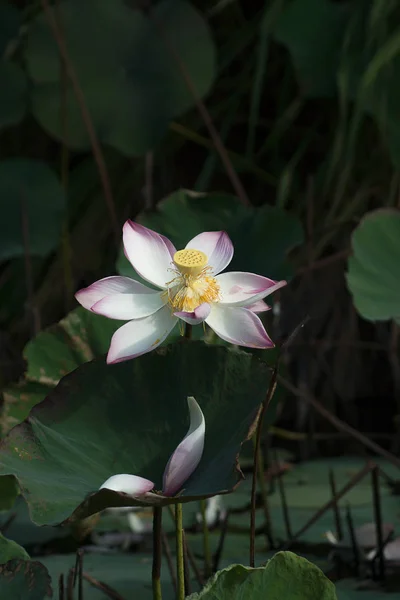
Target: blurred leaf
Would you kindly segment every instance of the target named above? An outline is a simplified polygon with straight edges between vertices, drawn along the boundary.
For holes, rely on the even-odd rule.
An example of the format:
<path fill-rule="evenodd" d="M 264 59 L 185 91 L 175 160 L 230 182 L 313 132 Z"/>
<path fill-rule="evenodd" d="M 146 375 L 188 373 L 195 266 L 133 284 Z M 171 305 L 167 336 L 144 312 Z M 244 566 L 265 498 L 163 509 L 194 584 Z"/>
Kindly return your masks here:
<path fill-rule="evenodd" d="M 394 319 L 400 324 L 400 211 L 388 209 L 381 209 L 367 214 L 353 233 L 352 240 L 353 255 L 349 259 L 348 264 L 347 283 L 357 310 L 367 320 L 383 320 Z"/>
<path fill-rule="evenodd" d="M 13 559 L 18 559 L 29 560 L 29 556 L 25 549 L 21 546 L 15 542 L 6 538 L 0 533 L 0 566 L 7 562 Z"/>
<path fill-rule="evenodd" d="M 105 583 L 127 600 L 134 598 L 141 600 L 153 600 L 151 585 L 151 555 L 143 553 L 120 553 L 95 554 L 86 553 L 83 560 L 83 568 L 85 573 L 97 580 Z M 76 554 L 55 554 L 57 555 L 39 557 L 40 561 L 47 567 L 53 581 L 58 581 L 60 574 L 66 574 L 76 564 Z M 162 593 L 163 600 L 175 600 L 175 594 L 167 568 L 161 570 Z M 104 592 L 91 586 L 88 581 L 83 580 L 83 600 L 107 600 Z"/>
<path fill-rule="evenodd" d="M 17 37 L 21 19 L 17 7 L 6 0 L 0 0 L 0 57 L 2 57 L 10 41 Z"/>
<path fill-rule="evenodd" d="M 290 53 L 303 92 L 309 96 L 331 96 L 336 94 L 336 81 L 340 58 L 340 50 L 349 14 L 349 7 L 344 3 L 335 3 L 330 0 L 291 0 L 278 18 L 275 26 L 274 35 L 276 40 L 286 46 Z"/>
<path fill-rule="evenodd" d="M 19 493 L 18 485 L 16 479 L 12 476 L 7 475 L 7 476 L 0 477 L 0 511 L 7 510 L 11 509 Z"/>
<path fill-rule="evenodd" d="M 43 400 L 52 388 L 56 386 L 62 377 L 75 369 L 80 365 L 106 353 L 108 349 L 112 335 L 122 322 L 100 316 L 78 307 L 58 323 L 40 333 L 25 346 L 24 357 L 27 362 L 27 370 L 23 381 L 10 386 L 3 391 L 4 399 L 0 422 L 3 435 L 12 427 L 26 418 L 34 405 Z"/>
<path fill-rule="evenodd" d="M 51 581 L 47 570 L 40 562 L 14 559 L 0 566 L 0 598 L 7 600 L 43 600 L 48 597 L 52 597 Z"/>
<path fill-rule="evenodd" d="M 65 0 L 59 3 L 58 8 L 69 56 L 77 75 L 100 142 L 113 146 L 126 155 L 143 154 L 157 144 L 166 131 L 169 121 L 192 106 L 193 100 L 177 65 L 167 48 L 164 38 L 171 44 L 184 63 L 198 96 L 202 96 L 208 92 L 213 81 L 215 65 L 215 51 L 208 26 L 202 17 L 190 4 L 180 0 L 163 0 L 154 7 L 151 19 L 143 11 L 130 8 L 121 0 L 84 0 Z M 56 43 L 44 15 L 40 14 L 33 23 L 28 35 L 25 56 L 30 74 L 34 82 L 32 101 L 32 112 L 44 128 L 58 138 L 62 137 L 60 118 L 60 62 Z M 68 138 L 66 142 L 71 148 L 83 150 L 90 148 L 89 137 L 71 87 L 67 94 Z M 90 38 L 90 53 L 86 46 Z"/>
<path fill-rule="evenodd" d="M 28 88 L 28 83 L 26 75 L 20 67 L 10 62 L 0 62 L 0 90 L 8 90 L 0 95 L 0 129 L 7 126 L 18 124 L 24 116 L 27 109 L 28 98 L 27 94 Z M 1 16 L 1 8 L 0 10 L 0 18 Z"/>
<path fill-rule="evenodd" d="M 65 205 L 65 199 L 64 192 L 57 178 L 49 167 L 44 163 L 39 161 L 19 158 L 4 160 L 0 162 L 0 207 L 1 211 L 0 228 L 0 260 L 24 255 L 23 214 L 26 219 L 27 232 L 26 239 L 27 251 L 32 255 L 45 256 L 57 246 L 59 240 Z"/>
<path fill-rule="evenodd" d="M 320 569 L 307 560 L 290 552 L 278 552 L 265 566 L 253 569 L 242 565 L 233 565 L 217 573 L 206 585 L 200 593 L 191 595 L 188 600 L 239 600 L 243 598 L 250 598 L 254 600 L 281 600 L 336 600 L 335 586 L 323 573 Z"/>
<path fill-rule="evenodd" d="M 62 522 L 73 515 L 82 518 L 112 506 L 131 506 L 147 504 L 126 495 L 104 489 L 97 491 L 105 480 L 115 473 L 133 473 L 153 480 L 158 491 L 162 486 L 162 475 L 169 457 L 186 432 L 188 424 L 186 397 L 194 393 L 204 413 L 206 424 L 205 448 L 200 464 L 186 483 L 180 498 L 185 501 L 231 490 L 240 479 L 236 464 L 242 441 L 246 439 L 268 385 L 269 374 L 267 365 L 248 354 L 219 347 L 208 346 L 201 342 L 185 342 L 109 367 L 102 359 L 87 363 L 62 380 L 43 402 L 33 408 L 28 419 L 14 428 L 1 443 L 0 474 L 16 474 L 21 490 L 29 505 L 33 520 L 39 524 L 53 524 Z M 159 500 L 168 504 L 169 499 Z"/>
<path fill-rule="evenodd" d="M 235 254 L 228 270 L 240 270 L 254 272 L 271 278 L 280 279 L 290 276 L 291 270 L 285 256 L 289 250 L 303 241 L 303 230 L 298 218 L 278 208 L 266 205 L 259 208 L 248 208 L 243 206 L 235 196 L 224 194 L 202 194 L 184 190 L 178 190 L 159 203 L 155 212 L 141 212 L 137 218 L 138 222 L 170 238 L 177 249 L 184 248 L 189 240 L 203 231 L 224 230 L 229 234 L 234 245 Z M 140 280 L 121 249 L 116 268 L 118 273 Z"/>

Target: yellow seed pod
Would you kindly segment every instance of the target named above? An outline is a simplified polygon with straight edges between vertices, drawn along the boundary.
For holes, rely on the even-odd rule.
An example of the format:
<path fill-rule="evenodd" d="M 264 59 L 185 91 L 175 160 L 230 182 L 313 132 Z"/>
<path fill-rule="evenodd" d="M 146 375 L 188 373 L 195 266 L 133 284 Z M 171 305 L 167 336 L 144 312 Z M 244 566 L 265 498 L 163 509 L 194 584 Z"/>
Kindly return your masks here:
<path fill-rule="evenodd" d="M 191 275 L 195 275 L 201 272 L 203 268 L 207 265 L 208 259 L 205 253 L 198 250 L 192 249 L 185 249 L 175 252 L 173 259 L 174 263 L 178 269 L 181 273 Z"/>

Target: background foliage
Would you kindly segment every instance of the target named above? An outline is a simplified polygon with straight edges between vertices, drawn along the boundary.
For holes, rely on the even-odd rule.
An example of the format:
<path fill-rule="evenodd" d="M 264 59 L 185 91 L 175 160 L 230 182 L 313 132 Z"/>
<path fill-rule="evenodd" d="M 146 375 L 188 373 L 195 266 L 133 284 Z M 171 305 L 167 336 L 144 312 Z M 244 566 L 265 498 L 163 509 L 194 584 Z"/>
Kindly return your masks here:
<path fill-rule="evenodd" d="M 2 436 L 27 416 L 67 373 L 107 351 L 109 340 L 119 323 L 98 317 L 76 307 L 74 291 L 112 272 L 135 276 L 120 247 L 121 225 L 130 217 L 169 236 L 179 248 L 197 232 L 225 228 L 236 245 L 232 268 L 290 280 L 290 285 L 272 298 L 274 309 L 264 317 L 272 338 L 280 345 L 304 319 L 310 318 L 284 352 L 280 371 L 303 399 L 295 402 L 284 386 L 280 385 L 264 446 L 270 469 L 280 465 L 270 447 L 284 447 L 292 462 L 322 456 L 359 453 L 365 445 L 341 434 L 310 408 L 309 396 L 393 455 L 399 451 L 400 371 L 398 359 L 400 206 L 400 8 L 396 0 L 163 0 L 156 2 L 125 0 L 0 0 L 0 375 Z M 294 470 L 322 492 L 311 494 L 317 504 L 326 501 L 327 478 L 314 479 L 314 466 L 307 466 L 305 473 Z M 305 516 L 295 511 L 313 509 L 297 489 L 287 493 L 299 528 Z M 0 479 L 4 510 L 9 510 L 17 492 L 13 479 Z M 398 525 L 397 498 L 385 498 L 385 512 Z M 356 511 L 357 526 L 372 518 L 372 507 Z M 46 588 L 48 575 L 33 563 L 33 575 Z M 353 596 L 352 583 L 336 586 L 345 599 Z M 277 353 L 253 352 L 272 365 Z M 318 530 L 317 541 L 333 525 L 330 521 Z M 201 327 L 193 335 L 203 337 Z M 239 514 L 234 527 L 241 527 Z"/>

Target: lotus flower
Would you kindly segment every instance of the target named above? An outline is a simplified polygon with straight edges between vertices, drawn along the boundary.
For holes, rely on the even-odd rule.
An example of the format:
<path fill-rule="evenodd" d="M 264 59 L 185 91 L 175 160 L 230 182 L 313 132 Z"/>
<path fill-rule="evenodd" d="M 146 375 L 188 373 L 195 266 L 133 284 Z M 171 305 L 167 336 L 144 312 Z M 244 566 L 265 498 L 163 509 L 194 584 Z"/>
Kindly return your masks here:
<path fill-rule="evenodd" d="M 163 477 L 163 488 L 162 492 L 164 496 L 174 496 L 180 491 L 184 483 L 196 469 L 201 459 L 204 447 L 205 427 L 205 420 L 201 409 L 194 397 L 188 397 L 187 399 L 190 417 L 190 425 L 187 433 L 170 457 L 165 469 Z M 137 497 L 144 496 L 153 490 L 154 486 L 153 482 L 145 478 L 129 474 L 118 474 L 112 476 L 105 481 L 99 489 L 105 488 L 111 490 L 128 494 Z"/>
<path fill-rule="evenodd" d="M 222 339 L 236 345 L 262 349 L 274 347 L 257 313 L 270 309 L 262 299 L 285 285 L 285 281 L 277 282 L 262 276 L 246 272 L 222 272 L 230 263 L 234 252 L 232 242 L 226 233 L 222 231 L 201 233 L 188 242 L 186 248 L 178 251 L 167 238 L 143 226 L 128 220 L 123 227 L 123 241 L 125 254 L 135 270 L 140 276 L 159 290 L 154 290 L 128 277 L 118 276 L 107 277 L 77 292 L 76 298 L 81 305 L 95 313 L 111 318 L 130 321 L 118 329 L 113 336 L 107 358 L 109 364 L 116 363 L 139 356 L 152 350 L 163 342 L 179 320 L 193 325 L 205 322 Z"/>

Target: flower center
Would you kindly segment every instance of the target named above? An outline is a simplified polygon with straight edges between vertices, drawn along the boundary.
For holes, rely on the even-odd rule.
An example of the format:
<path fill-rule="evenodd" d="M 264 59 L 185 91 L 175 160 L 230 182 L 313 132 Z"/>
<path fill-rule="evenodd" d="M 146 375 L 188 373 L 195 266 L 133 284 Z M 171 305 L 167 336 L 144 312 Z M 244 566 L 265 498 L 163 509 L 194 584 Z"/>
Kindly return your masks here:
<path fill-rule="evenodd" d="M 218 301 L 219 297 L 219 286 L 216 280 L 212 275 L 212 268 L 207 265 L 208 259 L 206 254 L 198 250 L 192 249 L 184 249 L 177 251 L 174 255 L 173 260 L 176 267 L 173 271 L 175 276 L 171 281 L 167 283 L 168 288 L 166 292 L 168 303 L 174 311 L 192 312 L 200 305 L 204 303 L 210 303 Z"/>
<path fill-rule="evenodd" d="M 198 250 L 190 249 L 184 249 L 177 251 L 174 255 L 173 260 L 176 266 L 181 273 L 189 275 L 194 275 L 200 273 L 207 264 L 208 260 L 206 254 Z"/>

